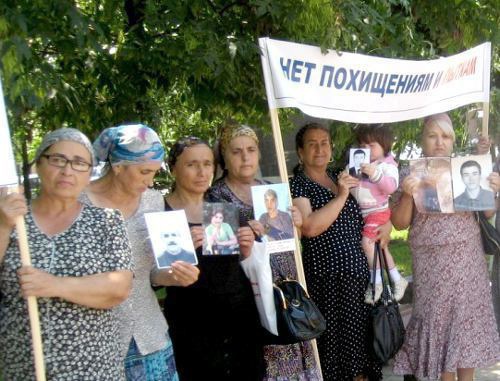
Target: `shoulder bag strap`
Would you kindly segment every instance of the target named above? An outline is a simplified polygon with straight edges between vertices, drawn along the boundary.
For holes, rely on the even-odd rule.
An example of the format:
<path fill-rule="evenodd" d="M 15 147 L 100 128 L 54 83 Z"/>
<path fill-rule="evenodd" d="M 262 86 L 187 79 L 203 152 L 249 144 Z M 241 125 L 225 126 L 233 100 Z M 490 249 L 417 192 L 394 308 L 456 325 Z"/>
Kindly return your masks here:
<path fill-rule="evenodd" d="M 372 285 L 372 301 L 376 300 L 375 299 L 375 290 L 376 274 L 379 270 L 377 267 L 378 262 L 379 264 L 380 258 L 380 254 L 379 245 L 377 241 L 374 246 L 373 264 L 372 269 L 373 269 L 372 274 L 372 281 L 371 279 Z M 381 275 L 383 280 L 383 277 L 382 268 L 380 268 Z"/>
<path fill-rule="evenodd" d="M 390 287 L 386 287 L 390 285 L 391 281 L 390 274 L 387 262 L 386 255 L 385 251 L 381 248 L 380 247 L 379 243 L 375 243 L 378 248 L 379 253 L 381 261 L 381 271 L 383 287 L 384 291 L 382 292 L 387 292 L 388 297 L 386 301 L 391 301 L 392 303 L 396 303 L 394 296 Z M 384 278 L 383 270 L 385 270 L 385 271 L 387 278 L 387 283 Z"/>

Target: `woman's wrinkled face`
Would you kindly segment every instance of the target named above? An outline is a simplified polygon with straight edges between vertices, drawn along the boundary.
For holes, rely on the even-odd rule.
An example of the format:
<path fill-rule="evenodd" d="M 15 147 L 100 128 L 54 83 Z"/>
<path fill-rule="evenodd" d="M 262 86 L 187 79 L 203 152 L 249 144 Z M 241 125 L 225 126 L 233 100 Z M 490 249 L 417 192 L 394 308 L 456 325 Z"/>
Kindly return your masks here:
<path fill-rule="evenodd" d="M 129 192 L 135 195 L 139 195 L 146 191 L 149 188 L 153 186 L 153 181 L 154 177 L 161 166 L 161 162 L 150 162 L 148 163 L 124 165 L 119 165 L 116 167 L 122 167 L 118 173 L 116 178 L 121 184 L 121 186 Z"/>
<path fill-rule="evenodd" d="M 87 167 L 92 161 L 90 153 L 82 144 L 71 141 L 60 141 L 49 147 L 43 154 L 37 163 L 37 171 L 39 175 L 41 183 L 41 192 L 57 198 L 78 198 L 83 189 L 89 184 L 92 169 L 91 165 L 87 171 L 79 171 L 72 168 Z M 73 165 L 69 161 L 63 166 L 62 166 L 67 159 L 73 162 Z M 55 166 L 54 163 L 61 166 Z"/>
<path fill-rule="evenodd" d="M 434 122 L 430 122 L 424 126 L 422 137 L 422 149 L 424 156 L 429 157 L 450 157 L 453 149 L 454 140 L 452 135 L 442 129 L 438 124 Z"/>
<path fill-rule="evenodd" d="M 214 158 L 212 150 L 206 144 L 199 144 L 190 147 L 186 147 L 178 157 L 174 166 L 171 170 L 175 178 L 177 188 L 181 188 L 184 190 L 198 194 L 202 194 L 206 192 L 210 186 L 213 178 L 215 165 L 214 164 Z"/>
<path fill-rule="evenodd" d="M 259 149 L 257 143 L 251 138 L 247 136 L 239 136 L 231 140 L 224 152 L 224 159 L 229 177 L 235 179 L 252 179 L 255 177 L 258 170 L 259 162 Z"/>
<path fill-rule="evenodd" d="M 326 168 L 332 156 L 332 150 L 329 133 L 321 129 L 310 129 L 304 133 L 304 141 L 303 148 L 299 148 L 298 153 L 299 157 L 302 161 L 304 168 L 313 167 L 321 167 Z"/>

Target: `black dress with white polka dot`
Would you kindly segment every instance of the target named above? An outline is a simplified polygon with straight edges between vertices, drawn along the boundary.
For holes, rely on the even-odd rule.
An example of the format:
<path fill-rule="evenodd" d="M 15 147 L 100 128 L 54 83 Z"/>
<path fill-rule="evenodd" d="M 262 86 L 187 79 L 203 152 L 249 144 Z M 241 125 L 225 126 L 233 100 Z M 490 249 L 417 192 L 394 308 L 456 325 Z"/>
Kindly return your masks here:
<path fill-rule="evenodd" d="M 324 380 L 333 380 L 337 381 L 352 380 L 355 376 L 363 374 L 368 376 L 370 380 L 381 380 L 381 369 L 369 356 L 367 343 L 369 306 L 364 303 L 364 296 L 369 276 L 367 261 L 361 246 L 361 233 L 363 222 L 359 206 L 353 197 L 349 196 L 337 219 L 321 234 L 315 237 L 302 237 L 302 255 L 308 290 L 327 320 L 327 329 L 317 341 Z M 311 180 L 300 170 L 290 181 L 292 198 L 308 198 L 313 211 L 320 209 L 337 196 L 332 191 Z M 328 171 L 329 176 L 335 183 L 340 170 Z"/>

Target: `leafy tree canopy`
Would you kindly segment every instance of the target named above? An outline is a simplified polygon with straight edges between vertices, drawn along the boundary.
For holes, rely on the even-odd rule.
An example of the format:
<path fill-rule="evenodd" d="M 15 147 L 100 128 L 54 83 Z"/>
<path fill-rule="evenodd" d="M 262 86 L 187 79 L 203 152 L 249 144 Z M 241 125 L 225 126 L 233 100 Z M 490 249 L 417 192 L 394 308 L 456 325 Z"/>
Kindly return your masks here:
<path fill-rule="evenodd" d="M 105 127 L 126 122 L 141 121 L 157 129 L 167 143 L 187 134 L 196 134 L 213 141 L 215 128 L 229 116 L 270 130 L 257 39 L 263 36 L 317 45 L 325 49 L 334 49 L 388 57 L 404 57 L 410 59 L 429 59 L 457 53 L 488 40 L 493 43 L 492 94 L 490 108 L 490 130 L 498 143 L 500 68 L 498 45 L 500 40 L 498 0 L 350 0 L 233 0 L 3 0 L 0 4 L 0 66 L 15 151 L 26 167 L 36 142 L 44 132 L 63 126 L 73 126 L 94 137 Z M 416 140 L 416 121 L 401 123 L 397 131 L 399 136 L 395 149 L 400 151 Z M 334 122 L 333 134 L 339 148 L 350 143 L 350 126 Z M 296 114 L 295 110 L 280 111 L 284 128 L 290 125 L 288 116 Z M 464 126 L 464 116 L 453 113 L 457 126 Z"/>

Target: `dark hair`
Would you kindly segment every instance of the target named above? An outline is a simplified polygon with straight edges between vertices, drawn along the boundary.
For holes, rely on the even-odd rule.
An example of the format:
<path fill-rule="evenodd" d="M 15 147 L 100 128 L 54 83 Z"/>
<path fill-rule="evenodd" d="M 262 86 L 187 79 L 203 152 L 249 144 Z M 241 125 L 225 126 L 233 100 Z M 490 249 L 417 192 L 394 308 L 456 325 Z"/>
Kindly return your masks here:
<path fill-rule="evenodd" d="M 174 143 L 170 149 L 167 159 L 168 170 L 172 173 L 172 170 L 175 165 L 177 161 L 179 156 L 183 153 L 186 148 L 198 145 L 205 145 L 211 149 L 210 145 L 204 140 L 200 138 L 194 136 L 185 137 L 180 139 Z M 174 180 L 169 191 L 173 192 L 177 186 Z M 216 163 L 214 157 L 214 169 Z"/>
<path fill-rule="evenodd" d="M 209 144 L 204 140 L 200 138 L 193 136 L 182 138 L 175 142 L 170 149 L 167 159 L 167 163 L 170 171 L 174 167 L 176 163 L 178 158 L 183 152 L 186 148 L 191 147 L 197 145 L 205 145 L 210 148 Z"/>
<path fill-rule="evenodd" d="M 481 173 L 481 167 L 479 163 L 477 161 L 473 160 L 468 160 L 461 165 L 460 169 L 460 173 L 462 176 L 462 172 L 464 168 L 473 167 L 477 167 L 479 171 L 480 175 Z"/>
<path fill-rule="evenodd" d="M 366 152 L 362 149 L 357 149 L 353 152 L 353 156 L 359 154 L 364 154 L 362 155 L 366 156 Z"/>
<path fill-rule="evenodd" d="M 368 143 L 375 142 L 379 144 L 382 148 L 386 157 L 389 154 L 393 145 L 394 137 L 392 130 L 389 125 L 381 124 L 363 124 L 358 126 L 354 130 L 355 135 L 358 143 Z"/>
<path fill-rule="evenodd" d="M 297 155 L 299 150 L 300 149 L 304 148 L 304 137 L 306 133 L 311 130 L 321 130 L 327 133 L 331 144 L 331 139 L 330 132 L 329 128 L 319 123 L 315 122 L 310 122 L 301 127 L 296 134 L 295 141 L 295 146 Z M 293 171 L 294 175 L 297 175 L 300 168 L 300 163 L 294 167 Z"/>
<path fill-rule="evenodd" d="M 224 215 L 224 209 L 220 207 L 214 207 L 211 212 L 211 216 L 215 216 L 216 214 L 220 214 Z"/>

